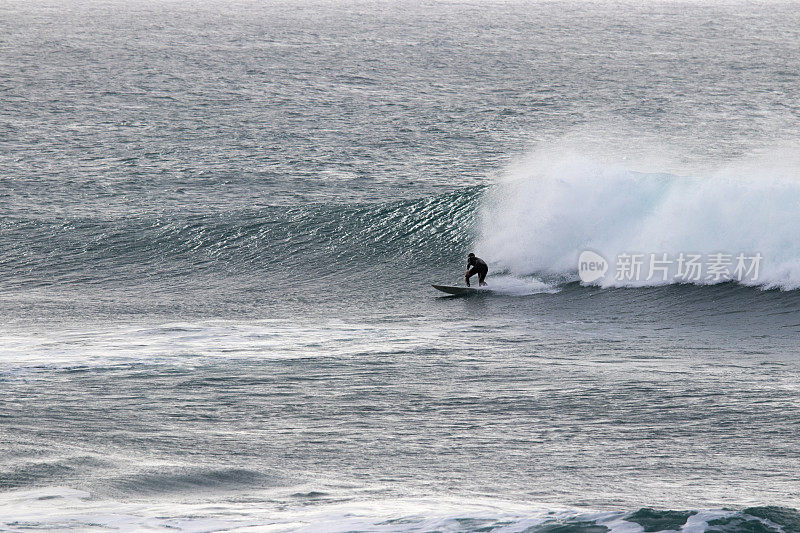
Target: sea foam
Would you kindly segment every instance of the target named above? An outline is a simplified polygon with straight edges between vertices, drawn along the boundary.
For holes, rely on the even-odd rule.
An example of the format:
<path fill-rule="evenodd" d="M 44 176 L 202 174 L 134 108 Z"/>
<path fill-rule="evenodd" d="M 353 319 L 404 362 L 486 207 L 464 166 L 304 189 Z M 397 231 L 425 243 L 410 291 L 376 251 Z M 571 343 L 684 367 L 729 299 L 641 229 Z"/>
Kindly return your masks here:
<path fill-rule="evenodd" d="M 702 175 L 685 175 L 669 172 L 640 171 L 621 160 L 611 162 L 566 151 L 560 152 L 542 150 L 509 171 L 499 183 L 488 191 L 482 203 L 476 248 L 498 268 L 508 269 L 513 275 L 556 274 L 577 279 L 578 256 L 584 250 L 593 250 L 612 262 L 621 254 L 668 254 L 669 259 L 684 254 L 762 255 L 757 279 L 745 279 L 743 283 L 767 288 L 800 289 L 800 246 L 796 228 L 800 227 L 800 180 L 796 176 L 798 151 L 784 150 L 777 153 L 754 156 L 703 171 Z M 613 272 L 597 283 L 606 286 L 663 284 L 677 281 L 674 266 L 667 279 L 616 280 Z M 704 276 L 695 283 L 706 284 L 725 280 L 709 280 Z"/>

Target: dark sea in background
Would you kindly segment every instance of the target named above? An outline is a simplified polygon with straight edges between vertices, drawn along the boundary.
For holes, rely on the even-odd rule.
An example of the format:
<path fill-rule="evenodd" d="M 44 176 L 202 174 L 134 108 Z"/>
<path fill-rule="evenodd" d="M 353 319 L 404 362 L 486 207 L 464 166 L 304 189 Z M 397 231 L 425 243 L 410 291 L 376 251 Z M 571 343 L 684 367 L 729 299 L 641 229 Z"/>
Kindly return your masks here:
<path fill-rule="evenodd" d="M 84 1 L 0 0 L 0 531 L 448 531 L 582 533 L 699 532 L 800 532 L 800 70 L 800 4 L 789 2 L 409 2 L 94 0 Z M 760 280 L 749 283 L 578 283 L 577 256 L 584 248 L 602 252 L 759 252 L 765 257 Z M 461 284 L 467 252 L 488 260 L 491 293 L 464 298 L 441 297 L 430 283 Z"/>

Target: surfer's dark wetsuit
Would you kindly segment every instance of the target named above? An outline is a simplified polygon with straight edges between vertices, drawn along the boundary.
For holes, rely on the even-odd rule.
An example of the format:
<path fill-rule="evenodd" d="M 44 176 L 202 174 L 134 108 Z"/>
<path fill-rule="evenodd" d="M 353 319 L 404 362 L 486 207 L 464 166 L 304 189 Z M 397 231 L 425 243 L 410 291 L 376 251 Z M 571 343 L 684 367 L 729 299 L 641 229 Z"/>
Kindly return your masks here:
<path fill-rule="evenodd" d="M 488 272 L 488 266 L 485 261 L 477 257 L 471 252 L 468 257 L 467 270 L 465 277 L 466 284 L 469 288 L 470 284 L 469 278 L 478 273 L 479 286 L 483 286 L 487 285 L 484 280 Z"/>

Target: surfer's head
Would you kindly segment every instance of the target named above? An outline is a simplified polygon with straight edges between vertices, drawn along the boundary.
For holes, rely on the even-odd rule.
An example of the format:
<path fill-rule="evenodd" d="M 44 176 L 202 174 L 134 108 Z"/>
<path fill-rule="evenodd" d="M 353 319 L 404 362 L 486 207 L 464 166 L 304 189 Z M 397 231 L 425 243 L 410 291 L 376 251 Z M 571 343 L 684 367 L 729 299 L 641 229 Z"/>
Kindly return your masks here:
<path fill-rule="evenodd" d="M 474 258 L 475 256 L 475 254 L 473 253 L 469 253 L 468 256 L 468 258 Z"/>

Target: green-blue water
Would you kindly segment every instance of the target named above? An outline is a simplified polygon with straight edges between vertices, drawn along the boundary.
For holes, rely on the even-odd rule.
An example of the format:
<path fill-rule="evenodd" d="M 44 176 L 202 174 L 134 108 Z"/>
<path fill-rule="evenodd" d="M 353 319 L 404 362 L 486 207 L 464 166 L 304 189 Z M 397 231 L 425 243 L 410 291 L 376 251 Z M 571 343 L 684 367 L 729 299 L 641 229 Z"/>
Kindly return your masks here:
<path fill-rule="evenodd" d="M 174 2 L 160 1 L 11 2 L 0 8 L 0 530 L 247 531 L 764 532 L 800 532 L 800 353 L 800 253 L 795 230 L 799 223 L 800 12 L 796 3 L 362 2 Z M 621 253 L 762 254 L 759 278 L 751 282 L 578 282 L 577 256 L 587 248 L 610 258 Z M 468 251 L 488 260 L 491 295 L 443 298 L 430 283 L 460 284 Z"/>

